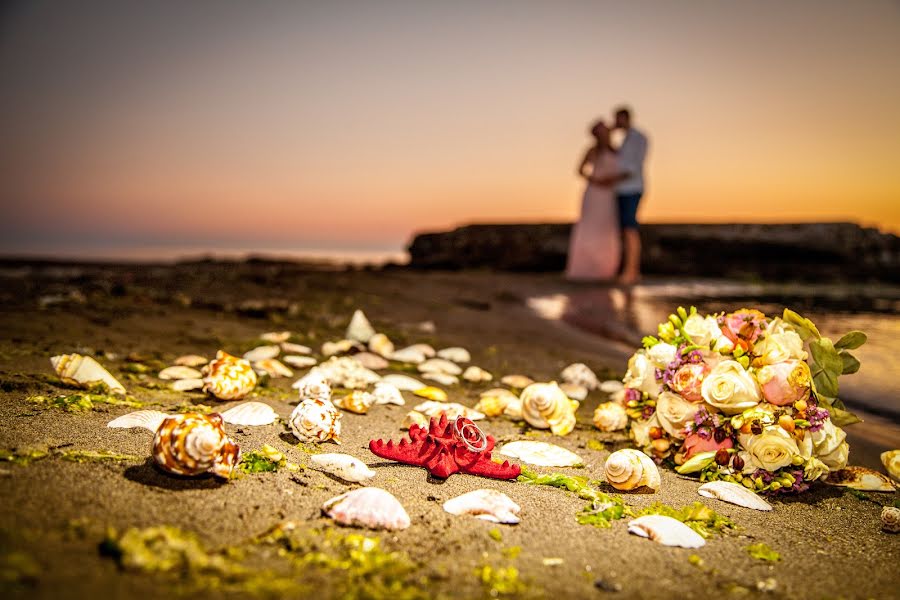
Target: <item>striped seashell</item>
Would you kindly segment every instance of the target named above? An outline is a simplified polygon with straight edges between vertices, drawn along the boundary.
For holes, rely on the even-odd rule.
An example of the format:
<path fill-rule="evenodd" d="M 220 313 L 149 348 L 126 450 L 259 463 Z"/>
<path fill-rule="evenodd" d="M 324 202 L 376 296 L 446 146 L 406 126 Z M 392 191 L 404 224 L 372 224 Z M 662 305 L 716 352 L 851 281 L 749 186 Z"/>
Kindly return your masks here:
<path fill-rule="evenodd" d="M 618 490 L 629 491 L 644 487 L 655 491 L 659 489 L 661 482 L 658 468 L 651 458 L 639 450 L 631 449 L 624 449 L 612 453 L 607 459 L 604 467 L 607 482 Z"/>
<path fill-rule="evenodd" d="M 554 381 L 550 383 L 536 383 L 528 386 L 521 394 L 523 417 L 531 426 L 541 429 L 550 429 L 552 433 L 556 435 L 565 436 L 573 430 L 576 422 L 574 408 L 570 400 Z"/>
<path fill-rule="evenodd" d="M 347 492 L 329 500 L 321 507 L 324 513 L 341 525 L 366 527 L 372 529 L 400 530 L 410 527 L 410 518 L 404 508 L 394 496 L 383 489 L 372 487 L 364 487 Z"/>
<path fill-rule="evenodd" d="M 332 440 L 339 444 L 341 412 L 329 401 L 325 402 L 318 399 L 304 399 L 293 411 L 289 420 L 289 424 L 295 437 L 302 442 L 320 442 Z"/>
<path fill-rule="evenodd" d="M 375 396 L 367 392 L 356 390 L 345 396 L 333 400 L 334 405 L 344 410 L 358 414 L 366 414 L 371 406 L 376 402 Z"/>
<path fill-rule="evenodd" d="M 99 383 L 105 384 L 111 393 L 126 394 L 124 386 L 120 383 L 99 363 L 91 357 L 72 353 L 50 357 L 51 364 L 63 382 L 76 387 L 87 388 Z"/>
<path fill-rule="evenodd" d="M 140 410 L 128 413 L 113 420 L 108 423 L 106 427 L 113 428 L 133 428 L 138 427 L 143 428 L 155 433 L 163 421 L 170 416 L 166 413 L 155 410 Z"/>
<path fill-rule="evenodd" d="M 238 445 L 226 435 L 221 414 L 213 413 L 208 416 L 196 413 L 185 413 L 167 417 L 160 425 L 155 434 L 152 446 L 152 456 L 156 463 L 167 472 L 179 475 L 194 476 L 209 472 L 219 477 L 229 478 L 240 459 L 240 450 Z"/>
<path fill-rule="evenodd" d="M 628 418 L 625 410 L 623 406 L 615 402 L 606 402 L 598 405 L 593 414 L 593 423 L 596 428 L 603 432 L 611 432 L 625 429 L 628 423 Z"/>
<path fill-rule="evenodd" d="M 226 400 L 234 400 L 242 398 L 252 391 L 257 382 L 257 376 L 249 361 L 231 355 L 221 350 L 217 352 L 216 358 L 203 369 L 204 381 L 203 390 L 219 399 Z"/>
<path fill-rule="evenodd" d="M 242 426 L 262 426 L 272 424 L 277 420 L 278 416 L 272 407 L 265 403 L 254 401 L 241 403 L 221 413 L 224 422 L 235 425 Z"/>

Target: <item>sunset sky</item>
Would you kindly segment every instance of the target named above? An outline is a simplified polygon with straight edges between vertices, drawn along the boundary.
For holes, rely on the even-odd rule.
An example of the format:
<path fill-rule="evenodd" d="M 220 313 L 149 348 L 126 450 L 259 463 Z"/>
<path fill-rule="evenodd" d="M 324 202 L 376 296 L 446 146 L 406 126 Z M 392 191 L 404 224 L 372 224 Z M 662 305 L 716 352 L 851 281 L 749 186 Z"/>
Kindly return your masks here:
<path fill-rule="evenodd" d="M 900 234 L 900 3 L 888 1 L 484 2 L 118 2 L 8 2 L 0 11 L 0 253 L 114 252 L 124 247 L 303 247 L 400 249 L 415 231 L 440 229 L 471 222 L 562 221 L 576 219 L 582 187 L 574 171 L 588 143 L 587 124 L 622 102 L 631 105 L 651 144 L 642 220 L 692 222 L 854 220 Z"/>

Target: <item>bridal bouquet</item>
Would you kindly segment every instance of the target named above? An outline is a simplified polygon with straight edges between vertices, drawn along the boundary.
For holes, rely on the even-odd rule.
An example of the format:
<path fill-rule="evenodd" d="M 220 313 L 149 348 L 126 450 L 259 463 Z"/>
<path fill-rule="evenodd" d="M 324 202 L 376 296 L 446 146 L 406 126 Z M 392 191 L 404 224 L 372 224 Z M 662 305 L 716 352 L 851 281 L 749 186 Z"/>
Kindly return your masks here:
<path fill-rule="evenodd" d="M 630 358 L 625 379 L 625 406 L 630 434 L 641 448 L 659 461 L 672 460 L 680 474 L 698 474 L 701 480 L 722 479 L 738 483 L 756 491 L 785 493 L 805 491 L 810 483 L 846 466 L 849 449 L 842 427 L 859 421 L 838 398 L 838 376 L 857 372 L 860 364 L 849 352 L 867 341 L 864 332 L 852 331 L 835 342 L 821 335 L 813 322 L 788 309 L 781 317 L 769 317 L 757 310 L 743 309 L 729 314 L 703 315 L 680 308 L 658 327 L 658 335 L 643 338 L 643 347 Z"/>

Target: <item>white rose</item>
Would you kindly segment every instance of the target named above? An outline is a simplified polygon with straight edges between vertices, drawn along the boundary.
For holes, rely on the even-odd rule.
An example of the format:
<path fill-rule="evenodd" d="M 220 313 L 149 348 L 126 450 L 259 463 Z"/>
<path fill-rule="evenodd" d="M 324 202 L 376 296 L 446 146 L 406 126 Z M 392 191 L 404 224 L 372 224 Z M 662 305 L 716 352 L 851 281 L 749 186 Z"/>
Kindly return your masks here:
<path fill-rule="evenodd" d="M 849 444 L 845 441 L 839 444 L 831 453 L 819 456 L 818 459 L 832 471 L 836 471 L 844 468 L 847 466 L 849 451 Z"/>
<path fill-rule="evenodd" d="M 631 423 L 631 434 L 637 446 L 641 448 L 645 448 L 649 446 L 651 441 L 649 432 L 652 427 L 659 427 L 659 422 L 655 412 L 650 419 L 644 420 L 633 420 Z"/>
<path fill-rule="evenodd" d="M 685 332 L 691 339 L 695 345 L 708 347 L 710 343 L 723 335 L 716 319 L 710 316 L 703 317 L 698 314 L 693 314 L 684 323 L 683 328 Z"/>
<path fill-rule="evenodd" d="M 650 397 L 654 398 L 658 395 L 660 384 L 656 381 L 655 368 L 649 359 L 645 350 L 639 350 L 630 359 L 628 365 L 628 369 L 623 380 L 626 387 L 638 390 L 647 393 Z"/>
<path fill-rule="evenodd" d="M 701 394 L 704 400 L 710 405 L 720 409 L 723 413 L 731 415 L 737 414 L 754 407 L 760 402 L 760 390 L 755 378 L 737 362 L 732 360 L 725 360 L 714 367 L 704 380 L 701 387 Z"/>
<path fill-rule="evenodd" d="M 677 353 L 677 348 L 673 345 L 664 342 L 660 342 L 648 349 L 648 355 L 654 366 L 661 369 L 665 369 L 669 364 L 675 360 Z"/>
<path fill-rule="evenodd" d="M 671 392 L 662 392 L 657 399 L 656 415 L 660 425 L 668 434 L 677 439 L 685 439 L 684 427 L 691 421 L 701 405 L 687 401 L 679 395 Z"/>
<path fill-rule="evenodd" d="M 782 428 L 777 426 L 770 426 L 765 428 L 760 435 L 742 435 L 740 441 L 742 446 L 746 449 L 753 464 L 760 468 L 772 472 L 792 464 L 794 457 L 800 456 L 800 451 L 794 438 Z"/>
<path fill-rule="evenodd" d="M 795 331 L 785 331 L 781 333 L 768 333 L 754 348 L 754 352 L 758 357 L 754 364 L 771 365 L 793 359 L 805 361 L 808 355 L 803 348 L 803 341 Z"/>
<path fill-rule="evenodd" d="M 829 469 L 827 465 L 821 461 L 815 458 L 810 458 L 806 463 L 804 467 L 804 479 L 808 481 L 812 481 L 820 479 L 824 477 L 829 473 Z"/>
<path fill-rule="evenodd" d="M 813 455 L 820 458 L 824 455 L 828 455 L 835 451 L 845 440 L 846 434 L 843 430 L 835 426 L 829 417 L 822 424 L 822 428 L 817 431 L 809 431 L 807 434 L 811 441 L 813 450 Z"/>

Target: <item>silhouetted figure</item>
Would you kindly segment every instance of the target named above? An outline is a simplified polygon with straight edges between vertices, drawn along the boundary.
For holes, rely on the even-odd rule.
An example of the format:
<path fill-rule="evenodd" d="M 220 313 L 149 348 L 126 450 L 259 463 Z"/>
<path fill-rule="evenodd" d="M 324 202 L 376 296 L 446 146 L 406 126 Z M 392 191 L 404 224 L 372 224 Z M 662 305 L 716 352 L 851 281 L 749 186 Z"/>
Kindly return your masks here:
<path fill-rule="evenodd" d="M 621 171 L 620 178 L 615 189 L 624 250 L 622 268 L 619 281 L 624 284 L 632 284 L 640 280 L 640 263 L 641 245 L 637 215 L 638 206 L 644 192 L 644 180 L 643 169 L 648 147 L 647 137 L 640 131 L 633 127 L 630 110 L 623 107 L 615 111 L 615 128 L 626 132 L 618 151 L 618 164 Z"/>

